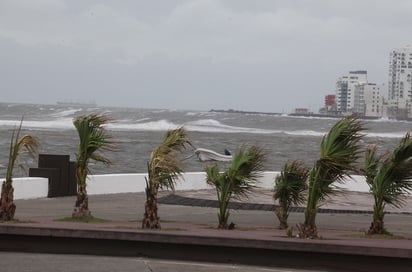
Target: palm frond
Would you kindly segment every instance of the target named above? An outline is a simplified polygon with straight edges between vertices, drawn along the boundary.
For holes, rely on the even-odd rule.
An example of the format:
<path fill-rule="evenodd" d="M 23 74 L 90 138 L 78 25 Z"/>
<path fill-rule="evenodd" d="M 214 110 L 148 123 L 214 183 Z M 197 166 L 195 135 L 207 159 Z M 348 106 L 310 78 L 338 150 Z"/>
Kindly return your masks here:
<path fill-rule="evenodd" d="M 159 188 L 174 189 L 174 183 L 177 178 L 181 175 L 182 171 L 180 160 L 175 156 L 175 152 L 180 151 L 186 147 L 186 145 L 191 145 L 191 143 L 184 128 L 182 127 L 177 129 L 168 131 L 166 133 L 161 144 L 152 152 L 150 157 L 149 168 L 151 179 L 152 186 Z"/>
<path fill-rule="evenodd" d="M 234 157 L 232 162 L 229 167 L 226 173 L 228 179 L 231 184 L 232 191 L 235 198 L 240 198 L 245 197 L 256 187 L 256 183 L 262 175 L 263 169 L 263 163 L 266 155 L 264 151 L 260 147 L 256 146 L 252 146 L 247 149 L 244 147 L 241 148 Z"/>
<path fill-rule="evenodd" d="M 107 132 L 105 125 L 109 123 L 112 119 L 108 116 L 104 114 L 89 114 L 91 115 L 81 116 L 76 118 L 73 123 L 78 133 L 80 142 L 78 154 L 79 160 L 86 161 L 90 159 L 102 162 L 106 164 L 111 164 L 110 160 L 100 155 L 95 154 L 96 151 L 109 151 L 114 149 L 115 143 L 112 139 L 112 135 Z"/>
<path fill-rule="evenodd" d="M 227 222 L 229 215 L 228 205 L 231 199 L 235 198 L 239 199 L 243 197 L 247 197 L 250 192 L 256 187 L 257 180 L 261 177 L 263 170 L 263 163 L 266 155 L 264 151 L 257 146 L 252 146 L 247 149 L 244 147 L 240 148 L 235 154 L 231 163 L 226 171 L 222 172 L 217 164 L 213 166 L 205 166 L 206 178 L 206 182 L 215 187 L 217 195 L 219 206 L 218 218 L 219 222 L 219 228 L 228 228 Z"/>
<path fill-rule="evenodd" d="M 283 203 L 288 207 L 292 204 L 297 205 L 302 204 L 306 198 L 303 193 L 307 188 L 307 180 L 309 173 L 309 169 L 303 165 L 303 161 L 294 160 L 285 164 L 281 170 L 280 174 L 276 177 L 275 182 L 274 194 L 273 196 L 275 200 L 279 200 L 279 203 Z"/>
<path fill-rule="evenodd" d="M 364 166 L 361 170 L 361 172 L 365 175 L 366 179 L 366 183 L 367 182 L 369 186 L 372 186 L 373 181 L 375 178 L 379 168 L 381 160 L 382 160 L 383 156 L 378 156 L 377 153 L 377 145 L 371 145 L 373 144 L 369 145 L 368 146 L 365 152 L 365 159 Z"/>
<path fill-rule="evenodd" d="M 110 117 L 104 114 L 91 114 L 89 115 L 81 116 L 76 118 L 73 123 L 79 135 L 80 144 L 79 145 L 79 155 L 82 156 L 89 157 L 93 154 L 98 150 L 104 151 L 113 150 L 115 143 L 112 139 L 112 135 L 108 133 L 104 126 L 113 120 Z"/>
<path fill-rule="evenodd" d="M 394 151 L 392 155 L 384 160 L 372 183 L 371 190 L 373 194 L 383 199 L 385 203 L 392 205 L 396 207 L 400 207 L 404 204 L 404 200 L 400 196 L 412 190 L 412 140 L 409 132 L 401 139 L 400 143 Z"/>
<path fill-rule="evenodd" d="M 79 142 L 76 167 L 77 167 L 77 181 L 84 191 L 86 187 L 86 178 L 89 171 L 88 165 L 90 160 L 104 163 L 105 165 L 109 165 L 112 163 L 110 159 L 97 152 L 109 151 L 114 150 L 115 146 L 112 135 L 107 131 L 105 126 L 113 120 L 108 115 L 102 114 L 91 114 L 77 117 L 72 121 L 79 135 Z"/>
<path fill-rule="evenodd" d="M 360 131 L 364 130 L 361 121 L 352 116 L 339 120 L 331 129 L 328 134 L 324 136 L 321 142 L 321 148 L 320 157 L 316 162 L 314 167 L 310 170 L 309 177 L 309 187 L 307 199 L 307 206 L 305 212 L 305 221 L 303 229 L 309 232 L 303 231 L 302 235 L 307 236 L 317 235 L 316 230 L 316 225 L 315 221 L 318 207 L 326 198 L 332 194 L 336 193 L 339 188 L 334 184 L 343 182 L 344 178 L 350 176 L 350 171 L 358 171 L 355 165 L 360 156 L 361 150 L 360 145 L 360 141 L 363 137 Z"/>
<path fill-rule="evenodd" d="M 311 174 L 311 178 L 309 186 L 314 186 L 318 187 L 315 191 L 319 194 L 319 198 L 322 199 L 334 191 L 331 185 L 335 182 L 341 182 L 345 177 L 349 176 L 350 171 L 356 171 L 356 166 L 355 164 L 358 160 L 362 151 L 359 143 L 363 136 L 360 132 L 364 130 L 361 122 L 354 117 L 347 117 L 342 119 L 335 124 L 327 135 L 323 137 L 321 144 L 321 155 L 314 168 Z"/>
<path fill-rule="evenodd" d="M 220 186 L 220 182 L 219 179 L 221 178 L 220 171 L 220 167 L 216 164 L 212 166 L 207 165 L 205 168 L 206 176 L 206 182 L 210 185 L 214 185 L 212 186 L 218 187 Z"/>
<path fill-rule="evenodd" d="M 6 180 L 11 181 L 13 174 L 13 170 L 18 159 L 22 155 L 26 154 L 34 158 L 37 153 L 38 141 L 34 136 L 29 135 L 25 135 L 20 138 L 21 131 L 23 122 L 23 118 L 22 117 L 19 127 L 13 130 L 9 150 L 9 157 L 6 175 Z"/>

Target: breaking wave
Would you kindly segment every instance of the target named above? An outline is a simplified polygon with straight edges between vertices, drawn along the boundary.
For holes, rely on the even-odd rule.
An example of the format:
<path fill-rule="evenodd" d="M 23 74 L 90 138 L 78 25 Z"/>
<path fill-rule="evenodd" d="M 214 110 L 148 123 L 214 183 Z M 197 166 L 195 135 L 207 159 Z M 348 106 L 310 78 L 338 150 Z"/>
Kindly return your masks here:
<path fill-rule="evenodd" d="M 325 131 L 305 130 L 279 130 L 233 126 L 224 124 L 217 120 L 213 119 L 203 119 L 181 123 L 169 121 L 168 119 L 154 120 L 150 118 L 140 118 L 142 119 L 134 120 L 126 119 L 115 122 L 108 125 L 108 129 L 126 131 L 124 130 L 147 131 L 164 131 L 177 128 L 183 126 L 189 131 L 203 132 L 208 133 L 239 133 L 262 134 L 283 134 L 292 136 L 313 137 L 321 137 L 325 135 Z M 25 120 L 22 126 L 26 129 L 38 129 L 61 130 L 65 130 L 74 129 L 72 116 L 77 110 L 72 110 L 58 113 L 59 117 L 42 120 Z M 370 133 L 366 132 L 366 137 L 387 138 L 400 138 L 404 136 L 405 132 L 398 132 L 376 132 Z M 19 125 L 20 120 L 0 120 L 0 127 L 15 127 Z"/>

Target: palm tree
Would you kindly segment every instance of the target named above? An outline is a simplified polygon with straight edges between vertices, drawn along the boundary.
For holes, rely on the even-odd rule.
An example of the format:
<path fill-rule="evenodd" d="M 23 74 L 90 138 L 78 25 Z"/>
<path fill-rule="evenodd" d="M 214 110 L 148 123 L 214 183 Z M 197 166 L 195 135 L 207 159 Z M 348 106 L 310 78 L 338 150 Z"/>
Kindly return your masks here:
<path fill-rule="evenodd" d="M 322 201 L 331 194 L 336 193 L 338 188 L 333 184 L 336 182 L 343 182 L 344 178 L 350 176 L 350 171 L 357 171 L 355 164 L 359 158 L 361 153 L 360 146 L 360 141 L 363 137 L 361 133 L 363 126 L 355 117 L 349 116 L 338 121 L 331 129 L 328 134 L 324 136 L 321 142 L 321 150 L 320 159 L 317 160 L 314 167 L 310 170 L 309 177 L 309 183 L 307 205 L 305 212 L 305 219 L 304 224 L 300 224 L 299 230 L 300 232 L 300 237 L 311 238 L 317 238 L 316 216 L 318 207 Z"/>
<path fill-rule="evenodd" d="M 275 213 L 279 220 L 280 224 L 279 229 L 286 229 L 288 226 L 287 220 L 289 215 L 289 209 L 291 205 L 299 205 L 303 203 L 305 199 L 303 192 L 307 189 L 307 181 L 309 170 L 308 168 L 304 166 L 302 162 L 297 160 L 285 163 L 282 169 L 280 175 L 276 176 L 275 180 L 274 195 L 273 194 L 274 200 L 279 200 L 279 207 L 275 209 Z"/>
<path fill-rule="evenodd" d="M 78 147 L 78 151 L 76 165 L 77 189 L 77 198 L 74 211 L 72 215 L 73 218 L 85 218 L 92 217 L 88 205 L 88 197 L 86 188 L 87 184 L 87 177 L 89 170 L 88 165 L 91 160 L 104 163 L 106 165 L 110 165 L 111 161 L 97 152 L 99 151 L 108 151 L 113 149 L 115 143 L 112 141 L 112 137 L 105 128 L 105 125 L 112 120 L 107 115 L 101 114 L 91 114 L 89 115 L 81 116 L 74 119 L 73 123 L 78 133 L 80 142 Z"/>
<path fill-rule="evenodd" d="M 180 164 L 180 160 L 175 156 L 175 152 L 184 149 L 186 145 L 192 146 L 184 128 L 178 128 L 178 129 L 167 131 L 161 144 L 152 151 L 147 167 L 148 167 L 148 178 L 146 178 L 146 197 L 144 217 L 142 221 L 142 228 L 156 229 L 160 228 L 160 219 L 157 212 L 158 208 L 157 197 L 159 189 L 165 189 L 163 188 L 174 190 L 174 186 L 177 179 L 183 173 Z"/>
<path fill-rule="evenodd" d="M 37 151 L 38 143 L 35 137 L 28 135 L 23 136 L 20 138 L 21 129 L 22 127 L 23 119 L 22 119 L 18 128 L 13 130 L 10 144 L 9 153 L 9 157 L 6 174 L 6 180 L 2 184 L 1 192 L 0 221 L 8 221 L 13 220 L 16 208 L 14 201 L 13 174 L 15 164 L 18 159 L 20 155 L 26 154 L 31 156 L 34 158 Z"/>
<path fill-rule="evenodd" d="M 363 171 L 366 177 L 366 180 L 374 197 L 373 220 L 367 234 L 382 234 L 387 233 L 384 227 L 384 222 L 385 208 L 386 204 L 400 208 L 404 203 L 402 196 L 412 190 L 412 140 L 409 132 L 401 140 L 399 144 L 392 154 L 385 154 L 379 157 L 376 153 L 377 147 L 373 145 L 369 146 L 365 154 L 365 165 Z"/>
<path fill-rule="evenodd" d="M 220 172 L 220 168 L 216 163 L 213 167 L 206 166 L 205 170 L 207 175 L 207 183 L 214 186 L 216 190 L 219 205 L 218 220 L 219 222 L 218 229 L 229 229 L 228 220 L 230 214 L 229 211 L 228 206 L 232 197 L 239 199 L 246 196 L 256 187 L 255 182 L 261 177 L 263 169 L 263 163 L 265 156 L 265 154 L 262 149 L 256 146 L 251 146 L 249 149 L 241 148 L 235 155 L 231 163 L 226 171 L 222 173 Z"/>

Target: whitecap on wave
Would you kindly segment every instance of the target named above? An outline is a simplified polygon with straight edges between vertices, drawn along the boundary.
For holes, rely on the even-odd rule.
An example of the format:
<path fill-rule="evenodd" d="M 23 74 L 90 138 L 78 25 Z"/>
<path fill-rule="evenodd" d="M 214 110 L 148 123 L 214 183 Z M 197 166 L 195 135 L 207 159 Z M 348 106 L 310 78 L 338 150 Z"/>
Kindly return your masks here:
<path fill-rule="evenodd" d="M 405 133 L 403 132 L 391 132 L 389 133 L 366 133 L 366 137 L 370 137 L 387 138 L 401 138 L 405 136 Z"/>
<path fill-rule="evenodd" d="M 67 109 L 69 110 L 65 110 L 61 111 L 51 114 L 51 117 L 63 117 L 72 116 L 77 112 L 81 111 L 83 109 Z"/>
<path fill-rule="evenodd" d="M 218 121 L 213 119 L 202 119 L 200 120 L 199 120 L 188 122 L 184 124 L 185 128 L 190 131 L 206 132 L 210 132 L 233 133 L 251 133 L 266 134 L 273 133 L 269 130 L 254 128 L 240 127 L 225 125 Z"/>
<path fill-rule="evenodd" d="M 108 128 L 116 130 L 131 130 L 150 131 L 164 131 L 172 129 L 176 129 L 182 125 L 175 124 L 167 120 L 159 120 L 157 121 L 153 121 L 141 123 L 115 123 L 108 125 Z"/>

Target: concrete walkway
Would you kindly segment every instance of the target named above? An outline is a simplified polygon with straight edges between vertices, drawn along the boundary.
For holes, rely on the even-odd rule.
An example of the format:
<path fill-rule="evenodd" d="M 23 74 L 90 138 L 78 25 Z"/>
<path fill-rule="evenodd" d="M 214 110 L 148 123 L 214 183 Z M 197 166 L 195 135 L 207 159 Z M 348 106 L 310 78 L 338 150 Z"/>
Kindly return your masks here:
<path fill-rule="evenodd" d="M 0 223 L 0 249 L 4 251 L 19 251 L 61 253 L 75 253 L 99 255 L 128 256 L 144 256 L 152 258 L 161 258 L 270 266 L 289 267 L 304 269 L 326 269 L 330 271 L 365 271 L 391 269 L 395 263 L 398 271 L 409 271 L 412 264 L 412 216 L 408 208 L 385 215 L 385 227 L 398 238 L 391 239 L 365 238 L 361 235 L 367 230 L 372 220 L 372 215 L 365 213 L 320 213 L 317 217 L 317 223 L 322 239 L 310 240 L 286 237 L 286 231 L 277 229 L 279 222 L 272 211 L 252 210 L 232 210 L 229 221 L 236 224 L 235 230 L 217 230 L 217 208 L 163 204 L 159 204 L 159 213 L 162 226 L 162 230 L 144 230 L 140 228 L 145 198 L 144 193 L 127 193 L 125 194 L 96 195 L 90 196 L 89 205 L 93 216 L 109 220 L 101 223 L 80 223 L 56 221 L 65 217 L 70 217 L 76 197 L 48 198 L 17 201 L 16 222 Z M 326 204 L 323 208 L 364 210 L 373 204 L 368 202 L 367 195 L 356 193 L 346 193 Z M 213 190 L 177 191 L 176 195 L 187 198 L 214 199 Z M 266 204 L 271 202 L 271 192 L 262 190 L 250 198 L 248 202 Z M 303 212 L 290 213 L 289 224 L 293 226 L 304 221 Z M 161 192 L 160 199 L 167 196 L 169 192 Z"/>

